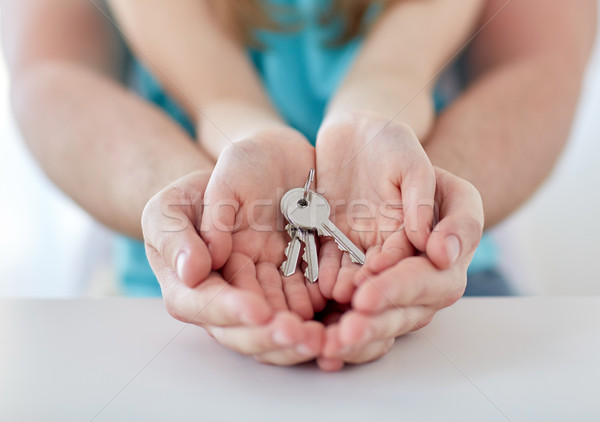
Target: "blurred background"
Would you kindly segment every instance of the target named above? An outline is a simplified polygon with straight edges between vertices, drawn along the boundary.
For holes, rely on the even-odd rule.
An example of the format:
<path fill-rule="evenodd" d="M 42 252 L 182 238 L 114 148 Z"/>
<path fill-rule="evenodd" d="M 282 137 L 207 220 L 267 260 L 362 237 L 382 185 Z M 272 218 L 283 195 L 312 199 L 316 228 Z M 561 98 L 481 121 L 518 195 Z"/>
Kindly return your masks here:
<path fill-rule="evenodd" d="M 20 138 L 9 109 L 9 88 L 6 68 L 0 53 L 0 199 L 0 297 L 53 297 L 102 296 L 115 294 L 111 257 L 111 233 L 96 223 L 48 181 L 29 154 Z M 600 294 L 600 277 L 597 267 L 600 257 L 600 222 L 598 218 L 600 207 L 600 56 L 600 43 L 597 36 L 596 47 L 590 63 L 570 141 L 552 176 L 529 202 L 510 218 L 492 231 L 500 246 L 503 270 L 522 293 L 542 295 L 571 295 Z"/>

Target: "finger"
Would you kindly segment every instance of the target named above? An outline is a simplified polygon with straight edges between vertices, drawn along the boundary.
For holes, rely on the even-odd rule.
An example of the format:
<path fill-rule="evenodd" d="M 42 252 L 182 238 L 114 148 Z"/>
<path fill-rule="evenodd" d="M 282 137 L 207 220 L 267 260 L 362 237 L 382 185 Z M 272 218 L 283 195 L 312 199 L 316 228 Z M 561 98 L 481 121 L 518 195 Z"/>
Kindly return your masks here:
<path fill-rule="evenodd" d="M 355 364 L 361 364 L 374 361 L 382 357 L 390 351 L 395 341 L 393 337 L 385 340 L 376 341 L 357 348 L 343 358 L 346 363 Z"/>
<path fill-rule="evenodd" d="M 205 181 L 196 180 L 208 177 L 194 173 L 168 187 L 157 194 L 146 204 L 142 216 L 142 226 L 145 244 L 155 250 L 164 258 L 165 264 L 177 272 L 178 278 L 188 286 L 193 287 L 206 278 L 210 272 L 212 263 L 208 248 L 196 230 L 196 223 L 201 220 L 203 203 L 201 202 Z"/>
<path fill-rule="evenodd" d="M 402 201 L 405 207 L 404 213 L 405 219 L 405 223 L 404 230 L 411 243 L 420 251 L 425 251 L 427 240 L 432 228 L 434 213 L 434 198 L 436 187 L 436 181 L 434 169 L 424 152 L 421 149 L 416 155 L 411 166 L 403 170 L 401 183 Z"/>
<path fill-rule="evenodd" d="M 354 283 L 354 278 L 356 274 L 360 270 L 360 266 L 352 262 L 348 254 L 344 253 L 341 261 L 341 265 L 333 291 L 333 298 L 336 302 L 344 304 L 350 302 L 356 287 Z"/>
<path fill-rule="evenodd" d="M 244 290 L 255 292 L 256 294 L 264 296 L 263 290 L 258 282 L 256 265 L 251 258 L 240 253 L 232 253 L 222 270 L 223 278 L 232 285 Z"/>
<path fill-rule="evenodd" d="M 368 313 L 376 313 L 387 309 L 417 305 L 431 305 L 439 308 L 447 306 L 460 298 L 466 285 L 466 271 L 452 270 L 440 271 L 424 256 L 415 256 L 404 259 L 393 267 L 361 284 L 353 298 L 352 303 L 354 309 Z"/>
<path fill-rule="evenodd" d="M 415 306 L 403 308 L 395 308 L 373 315 L 366 315 L 359 312 L 353 311 L 346 313 L 340 320 L 338 333 L 340 343 L 346 346 L 363 346 L 371 342 L 384 340 L 397 337 L 424 326 L 430 322 L 433 316 L 433 311 L 425 306 Z"/>
<path fill-rule="evenodd" d="M 325 342 L 322 349 L 321 356 L 327 358 L 339 358 L 346 353 L 350 351 L 350 348 L 345 346 L 340 342 L 339 335 L 339 324 L 335 323 L 335 324 L 330 325 L 325 328 Z"/>
<path fill-rule="evenodd" d="M 272 320 L 266 325 L 246 327 L 244 326 L 220 327 L 215 326 L 207 327 L 207 329 L 216 340 L 223 345 L 239 353 L 249 355 L 253 355 L 288 348 L 297 344 L 304 340 L 306 334 L 301 319 L 288 311 L 285 311 L 276 313 Z"/>
<path fill-rule="evenodd" d="M 434 229 L 427 243 L 427 255 L 436 266 L 441 269 L 447 269 L 458 261 L 469 262 L 481 238 L 484 224 L 484 218 L 481 197 L 477 190 L 468 182 L 440 169 L 436 169 L 437 179 L 437 201 L 440 205 L 440 220 Z"/>
<path fill-rule="evenodd" d="M 320 323 L 313 321 L 308 321 L 304 323 L 305 335 L 304 340 L 294 346 L 279 350 L 268 351 L 254 356 L 259 362 L 283 366 L 287 366 L 309 361 L 317 357 L 322 347 L 324 336 L 324 327 Z"/>
<path fill-rule="evenodd" d="M 322 294 L 326 299 L 332 299 L 334 287 L 336 283 L 341 266 L 341 263 L 343 254 L 334 241 L 329 239 L 321 243 L 319 258 L 319 287 Z"/>
<path fill-rule="evenodd" d="M 173 271 L 167 272 L 163 271 L 159 277 L 164 301 L 168 312 L 175 318 L 181 321 L 201 326 L 213 325 L 217 326 L 240 325 L 258 325 L 266 323 L 272 316 L 273 311 L 264 297 L 253 292 L 242 290 L 229 285 L 219 273 L 211 273 L 207 279 L 194 288 L 189 287 L 180 282 Z"/>
<path fill-rule="evenodd" d="M 212 260 L 212 268 L 217 269 L 222 268 L 225 264 L 232 250 L 232 234 L 236 228 L 236 218 L 240 205 L 234 194 L 226 187 L 216 182 L 213 186 L 210 182 L 205 195 L 205 206 L 203 218 L 201 225 L 201 236 L 208 246 Z"/>
<path fill-rule="evenodd" d="M 320 358 L 331 360 L 331 362 L 322 362 L 326 365 L 325 370 L 329 369 L 327 365 L 332 365 L 334 371 L 336 363 L 339 364 L 338 360 L 342 360 L 347 363 L 361 363 L 370 361 L 380 357 L 389 351 L 393 342 L 394 338 L 387 338 L 380 340 L 373 340 L 363 344 L 349 345 L 343 344 L 340 339 L 341 330 L 341 326 L 337 324 L 326 328 L 326 341 Z"/>
<path fill-rule="evenodd" d="M 256 265 L 257 271 L 256 276 L 265 297 L 272 307 L 277 310 L 285 310 L 289 309 L 288 307 L 283 289 L 281 276 L 277 268 L 272 263 L 263 262 Z"/>
<path fill-rule="evenodd" d="M 312 318 L 314 313 L 311 300 L 305 279 L 303 274 L 297 271 L 289 277 L 282 278 L 278 270 L 273 266 L 274 269 L 283 284 L 283 289 L 288 308 L 299 315 L 305 320 L 308 320 Z"/>
<path fill-rule="evenodd" d="M 404 229 L 393 233 L 384 241 L 379 253 L 375 253 L 368 257 L 369 259 L 366 260 L 365 265 L 369 272 L 375 274 L 379 273 L 392 266 L 403 259 L 414 254 L 414 248 L 408 239 Z"/>
<path fill-rule="evenodd" d="M 370 262 L 374 257 L 381 253 L 382 247 L 381 245 L 376 245 L 367 249 L 366 253 L 365 262 L 359 269 L 359 271 L 354 275 L 353 282 L 356 286 L 358 286 L 368 279 L 376 274 L 369 270 Z"/>
<path fill-rule="evenodd" d="M 323 295 L 320 290 L 319 283 L 307 283 L 306 287 L 309 295 L 313 310 L 313 317 L 315 312 L 321 312 L 325 307 L 327 303 L 327 299 Z"/>
<path fill-rule="evenodd" d="M 321 356 L 317 358 L 317 363 L 320 369 L 326 372 L 334 372 L 338 371 L 342 369 L 344 365 L 343 359 L 337 358 L 329 358 Z"/>

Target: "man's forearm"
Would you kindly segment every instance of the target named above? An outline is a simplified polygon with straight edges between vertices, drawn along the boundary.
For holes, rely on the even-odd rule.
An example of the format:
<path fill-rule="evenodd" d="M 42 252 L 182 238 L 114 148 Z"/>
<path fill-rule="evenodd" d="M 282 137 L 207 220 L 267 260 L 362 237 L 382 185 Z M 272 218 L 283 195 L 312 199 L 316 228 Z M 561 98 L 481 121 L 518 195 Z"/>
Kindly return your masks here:
<path fill-rule="evenodd" d="M 143 208 L 151 196 L 170 182 L 192 170 L 212 169 L 212 163 L 182 130 L 162 112 L 130 93 L 107 77 L 88 68 L 66 62 L 48 62 L 32 66 L 13 80 L 12 97 L 15 114 L 27 144 L 50 178 L 79 204 L 100 221 L 114 229 L 134 237 L 141 238 L 140 220 Z"/>
<path fill-rule="evenodd" d="M 492 70 L 472 85 L 460 99 L 441 115 L 425 145 L 426 150 L 432 163 L 470 181 L 482 194 L 487 228 L 493 226 L 512 212 L 529 197 L 549 174 L 567 140 L 580 88 L 581 75 L 570 69 L 566 69 L 554 58 L 541 56 L 533 59 L 525 58 Z"/>
<path fill-rule="evenodd" d="M 231 34 L 217 9 L 237 6 L 203 0 L 180 0 L 171 3 L 158 0 L 135 0 L 125 1 L 109 0 L 114 12 L 133 50 L 161 82 L 167 92 L 180 104 L 197 127 L 198 140 L 215 160 L 229 144 L 249 137 L 258 131 L 285 127 L 284 123 L 272 105 L 262 85 L 258 74 L 252 65 L 240 40 Z"/>
<path fill-rule="evenodd" d="M 529 197 L 550 172 L 568 137 L 583 75 L 595 35 L 596 13 L 596 0 L 569 2 L 561 0 L 535 0 L 525 1 L 487 0 L 482 19 L 487 24 L 474 40 L 469 50 L 470 76 L 476 80 L 459 100 L 443 113 L 436 123 L 425 147 L 433 163 L 471 181 L 479 190 L 483 198 L 487 228 L 502 220 Z"/>

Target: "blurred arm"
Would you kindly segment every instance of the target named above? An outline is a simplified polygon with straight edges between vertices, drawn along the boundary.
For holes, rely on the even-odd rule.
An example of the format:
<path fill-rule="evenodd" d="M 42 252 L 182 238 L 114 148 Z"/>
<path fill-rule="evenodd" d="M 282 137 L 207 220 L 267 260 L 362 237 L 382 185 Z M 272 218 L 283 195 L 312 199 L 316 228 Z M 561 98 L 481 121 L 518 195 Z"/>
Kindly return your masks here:
<path fill-rule="evenodd" d="M 109 0 L 126 39 L 138 56 L 153 72 L 165 88 L 183 107 L 189 116 L 198 126 L 198 140 L 215 159 L 233 141 L 241 140 L 263 130 L 284 127 L 284 123 L 273 107 L 252 64 L 248 58 L 242 43 L 230 34 L 209 0 L 179 0 L 172 2 L 161 0 Z"/>
<path fill-rule="evenodd" d="M 212 168 L 212 163 L 182 130 L 161 111 L 127 91 L 114 80 L 120 64 L 115 59 L 119 54 L 109 23 L 90 1 L 72 0 L 5 0 L 2 5 L 3 44 L 12 79 L 11 96 L 15 116 L 28 146 L 48 176 L 63 190 L 92 215 L 111 228 L 138 238 L 142 236 L 140 221 L 143 208 L 150 197 L 172 181 L 192 171 Z"/>
<path fill-rule="evenodd" d="M 482 195 L 487 227 L 492 226 L 511 213 L 532 194 L 550 172 L 568 138 L 586 65 L 595 34 L 596 0 L 569 2 L 561 0 L 518 0 L 510 3 L 474 40 L 469 56 L 474 81 L 470 87 L 437 121 L 425 148 L 434 164 L 472 182 Z M 505 4 L 507 0 L 490 0 L 481 21 L 486 22 Z"/>

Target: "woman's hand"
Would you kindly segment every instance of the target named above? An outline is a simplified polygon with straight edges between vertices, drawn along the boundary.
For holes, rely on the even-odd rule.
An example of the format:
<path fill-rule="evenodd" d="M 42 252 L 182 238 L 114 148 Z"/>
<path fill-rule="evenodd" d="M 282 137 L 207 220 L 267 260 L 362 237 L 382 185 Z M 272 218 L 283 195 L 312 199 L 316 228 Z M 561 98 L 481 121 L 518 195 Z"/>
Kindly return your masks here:
<path fill-rule="evenodd" d="M 403 258 L 413 255 L 416 250 L 425 251 L 432 224 L 435 183 L 434 169 L 414 133 L 408 126 L 365 112 L 355 112 L 328 119 L 319 133 L 317 141 L 317 188 L 330 202 L 332 211 L 330 218 L 358 247 L 367 251 L 367 259 L 362 269 L 351 262 L 347 254 L 342 254 L 331 239 L 321 238 L 319 285 L 324 296 L 342 303 L 349 303 L 355 289 L 354 280 L 364 273 L 374 275 L 397 263 Z"/>
<path fill-rule="evenodd" d="M 250 139 L 236 143 L 225 150 L 218 161 L 206 190 L 202 236 L 210 248 L 213 269 L 222 271 L 224 277 L 247 290 L 263 295 L 275 310 L 291 310 L 306 320 L 311 319 L 315 310 L 320 310 L 325 302 L 316 284 L 305 283 L 303 274 L 298 270 L 290 277 L 283 277 L 279 268 L 285 258 L 284 252 L 290 239 L 284 228 L 285 222 L 280 211 L 280 200 L 284 193 L 290 189 L 303 186 L 310 169 L 314 167 L 314 148 L 299 134 L 291 129 L 260 133 Z"/>
<path fill-rule="evenodd" d="M 376 275 L 363 275 L 363 279 L 357 278 L 357 289 L 352 298 L 351 309 L 342 315 L 338 322 L 327 327 L 325 344 L 318 362 L 323 370 L 339 370 L 345 363 L 362 363 L 377 359 L 389 351 L 396 337 L 421 328 L 428 324 L 438 311 L 456 302 L 462 295 L 466 286 L 467 269 L 482 235 L 484 219 L 481 198 L 477 190 L 468 182 L 436 167 L 436 203 L 439 207 L 440 221 L 434 228 L 426 243 L 426 254 L 408 257 Z"/>
<path fill-rule="evenodd" d="M 244 339 L 244 343 L 258 344 L 249 351 L 260 361 L 282 365 L 293 364 L 313 359 L 319 355 L 324 337 L 324 326 L 320 323 L 309 319 L 326 305 L 317 285 L 306 283 L 302 273 L 299 269 L 290 277 L 283 277 L 279 269 L 285 258 L 284 252 L 289 240 L 279 206 L 282 195 L 289 189 L 303 186 L 310 168 L 314 168 L 314 148 L 299 134 L 291 129 L 277 130 L 257 133 L 251 138 L 230 146 L 221 154 L 206 189 L 201 234 L 210 252 L 212 269 L 219 272 L 233 287 L 261 298 L 276 315 L 270 325 L 252 328 L 221 328 L 209 330 L 221 343 L 235 350 L 249 352 L 239 347 L 239 339 Z"/>

